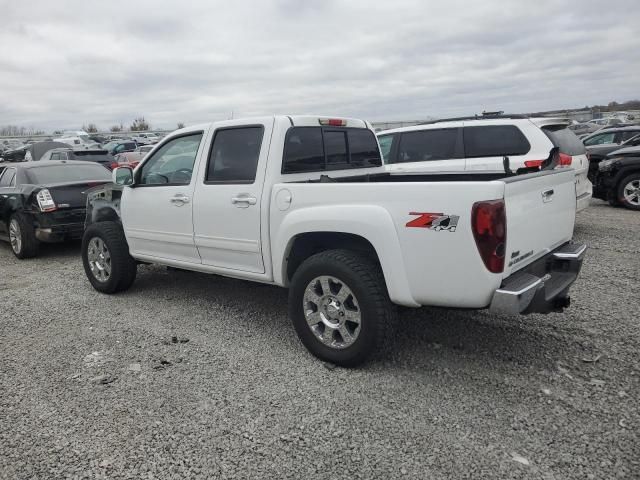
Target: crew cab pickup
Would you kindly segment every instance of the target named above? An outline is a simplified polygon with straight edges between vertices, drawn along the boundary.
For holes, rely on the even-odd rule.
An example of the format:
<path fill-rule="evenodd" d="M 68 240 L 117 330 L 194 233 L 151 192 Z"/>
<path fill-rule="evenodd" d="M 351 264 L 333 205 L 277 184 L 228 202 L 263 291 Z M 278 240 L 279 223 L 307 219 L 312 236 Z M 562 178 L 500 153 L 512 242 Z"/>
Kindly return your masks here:
<path fill-rule="evenodd" d="M 300 116 L 273 116 L 201 125 L 178 130 L 167 136 L 134 170 L 124 167 L 113 170 L 113 184 L 89 191 L 82 255 L 86 275 L 95 289 L 110 294 L 128 289 L 133 284 L 138 263 L 151 263 L 265 283 L 289 288 L 289 316 L 302 343 L 317 357 L 344 366 L 356 366 L 376 351 L 395 315 L 395 304 L 409 307 L 434 306 L 492 310 L 508 314 L 560 311 L 569 305 L 568 290 L 580 271 L 586 245 L 571 242 L 576 210 L 574 171 L 550 170 L 520 175 L 479 172 L 444 174 L 393 174 L 385 172 L 375 135 L 367 122 L 353 119 Z"/>

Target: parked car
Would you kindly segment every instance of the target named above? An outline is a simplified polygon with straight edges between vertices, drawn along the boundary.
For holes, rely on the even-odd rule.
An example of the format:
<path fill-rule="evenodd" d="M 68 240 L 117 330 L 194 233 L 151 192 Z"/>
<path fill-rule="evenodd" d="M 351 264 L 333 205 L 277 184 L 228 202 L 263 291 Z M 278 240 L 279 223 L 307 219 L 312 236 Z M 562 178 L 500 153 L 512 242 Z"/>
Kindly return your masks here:
<path fill-rule="evenodd" d="M 112 155 L 116 155 L 120 153 L 136 151 L 135 150 L 138 146 L 135 141 L 123 140 L 116 140 L 118 141 L 113 141 L 106 144 L 102 148 L 108 151 Z"/>
<path fill-rule="evenodd" d="M 617 150 L 611 153 L 597 164 L 597 170 L 593 173 L 594 191 L 594 197 L 608 201 L 612 205 L 620 205 L 633 210 L 640 210 L 640 145 Z"/>
<path fill-rule="evenodd" d="M 376 350 L 395 314 L 394 304 L 410 307 L 429 305 L 493 310 L 509 314 L 558 311 L 568 306 L 568 291 L 580 270 L 586 245 L 571 243 L 576 211 L 575 173 L 567 168 L 505 178 L 505 173 L 476 171 L 447 176 L 436 174 L 391 174 L 385 171 L 374 132 L 369 124 L 361 120 L 304 116 L 279 116 L 232 120 L 182 129 L 169 134 L 135 170 L 125 167 L 113 170 L 114 183 L 91 190 L 88 200 L 87 224 L 82 247 L 83 265 L 90 284 L 99 292 L 114 293 L 130 288 L 136 276 L 137 262 L 146 262 L 289 287 L 289 314 L 301 342 L 317 357 L 344 366 L 356 366 Z"/>
<path fill-rule="evenodd" d="M 587 136 L 582 139 L 584 145 L 588 147 L 597 145 L 610 144 L 620 144 L 629 139 L 639 134 L 640 134 L 640 125 L 636 126 L 628 126 L 624 127 L 603 129 L 597 132 Z"/>
<path fill-rule="evenodd" d="M 590 202 L 592 186 L 588 179 L 588 161 L 585 148 L 572 131 L 567 128 L 569 124 L 567 120 L 555 118 L 531 118 L 515 115 L 495 115 L 488 117 L 472 117 L 438 120 L 419 125 L 379 132 L 378 136 L 387 170 L 391 172 L 452 172 L 471 171 L 504 172 L 504 160 L 507 156 L 511 170 L 540 168 L 554 147 L 559 147 L 558 167 L 571 167 L 575 170 L 578 211 L 587 208 Z"/>
<path fill-rule="evenodd" d="M 143 154 L 143 156 L 150 152 L 154 147 L 154 145 L 142 145 L 137 148 L 136 148 L 135 152 L 139 152 L 139 153 Z"/>
<path fill-rule="evenodd" d="M 140 145 L 152 145 L 158 142 L 159 138 L 155 134 L 149 133 L 139 133 L 132 136 L 133 140 Z"/>
<path fill-rule="evenodd" d="M 39 162 L 27 162 L 5 166 L 0 177 L 0 239 L 10 242 L 13 253 L 21 259 L 37 256 L 40 242 L 59 242 L 71 239 L 78 239 L 82 237 L 86 208 L 86 194 L 89 188 L 111 182 L 109 171 L 94 163 L 86 162 L 41 161 Z"/>
<path fill-rule="evenodd" d="M 627 148 L 640 146 L 640 134 L 639 134 L 627 140 L 621 144 L 616 143 L 595 145 L 587 147 L 587 154 L 589 159 L 590 165 L 589 167 L 590 179 L 597 173 L 599 163 L 609 155 L 617 151 L 625 150 Z"/>
<path fill-rule="evenodd" d="M 68 144 L 60 142 L 48 141 L 43 141 L 41 142 L 37 142 L 33 144 L 28 147 L 24 159 L 26 161 L 37 161 L 41 160 L 46 153 L 51 150 L 60 148 L 61 149 L 69 150 L 71 148 Z"/>
<path fill-rule="evenodd" d="M 30 146 L 24 144 L 17 148 L 5 150 L 2 155 L 4 162 L 23 162 Z"/>
<path fill-rule="evenodd" d="M 88 161 L 97 163 L 110 170 L 117 165 L 113 156 L 106 150 L 101 149 L 89 150 L 76 150 L 69 148 L 57 148 L 47 151 L 40 159 L 45 161 L 52 160 Z"/>
<path fill-rule="evenodd" d="M 115 155 L 115 160 L 116 166 L 129 166 L 134 169 L 140 162 L 144 158 L 144 154 L 138 151 L 132 152 L 126 152 Z"/>

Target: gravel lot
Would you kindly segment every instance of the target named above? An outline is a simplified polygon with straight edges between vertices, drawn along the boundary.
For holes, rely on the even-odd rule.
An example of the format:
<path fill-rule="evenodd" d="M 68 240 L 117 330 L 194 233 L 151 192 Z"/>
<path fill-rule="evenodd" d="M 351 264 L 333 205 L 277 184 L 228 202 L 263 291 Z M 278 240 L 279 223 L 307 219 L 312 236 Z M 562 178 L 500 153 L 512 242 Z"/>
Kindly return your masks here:
<path fill-rule="evenodd" d="M 583 271 L 572 291 L 573 306 L 564 314 L 513 318 L 473 312 L 427 309 L 402 311 L 397 336 L 377 360 L 356 371 L 330 367 L 311 357 L 298 341 L 287 318 L 286 291 L 277 288 L 151 266 L 141 267 L 133 289 L 114 298 L 92 291 L 82 269 L 78 244 L 46 246 L 38 260 L 17 261 L 6 244 L 0 244 L 0 478 L 518 478 L 575 479 L 640 478 L 640 359 L 637 352 L 640 335 L 640 214 L 595 202 L 577 218 L 576 237 L 591 245 Z"/>

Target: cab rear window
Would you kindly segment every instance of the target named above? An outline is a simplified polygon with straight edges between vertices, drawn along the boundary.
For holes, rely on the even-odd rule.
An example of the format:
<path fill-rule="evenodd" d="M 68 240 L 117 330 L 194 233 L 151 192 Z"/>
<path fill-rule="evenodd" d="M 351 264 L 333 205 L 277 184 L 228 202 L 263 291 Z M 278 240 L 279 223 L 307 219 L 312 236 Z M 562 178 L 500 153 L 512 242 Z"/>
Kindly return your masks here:
<path fill-rule="evenodd" d="M 293 127 L 287 132 L 282 169 L 282 174 L 293 173 L 312 172 L 374 167 L 383 165 L 375 135 L 369 129 L 324 127 Z"/>

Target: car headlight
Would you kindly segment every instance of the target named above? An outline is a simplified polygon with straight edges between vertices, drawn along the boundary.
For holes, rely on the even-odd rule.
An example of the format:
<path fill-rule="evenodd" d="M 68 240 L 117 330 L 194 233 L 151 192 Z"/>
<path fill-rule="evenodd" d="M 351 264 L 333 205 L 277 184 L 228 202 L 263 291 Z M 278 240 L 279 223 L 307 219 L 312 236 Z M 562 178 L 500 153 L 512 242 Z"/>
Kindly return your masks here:
<path fill-rule="evenodd" d="M 607 159 L 600 162 L 599 161 L 598 167 L 600 171 L 606 171 L 611 170 L 611 169 L 613 165 L 617 160 L 618 159 Z"/>

